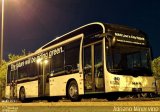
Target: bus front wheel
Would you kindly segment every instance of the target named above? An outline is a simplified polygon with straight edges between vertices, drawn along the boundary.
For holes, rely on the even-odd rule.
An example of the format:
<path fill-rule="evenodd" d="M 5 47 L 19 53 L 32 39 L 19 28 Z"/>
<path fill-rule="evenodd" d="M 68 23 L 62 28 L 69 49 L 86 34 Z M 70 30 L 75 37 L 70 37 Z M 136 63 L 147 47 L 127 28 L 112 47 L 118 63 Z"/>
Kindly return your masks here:
<path fill-rule="evenodd" d="M 72 80 L 69 84 L 68 88 L 67 89 L 67 93 L 69 98 L 72 102 L 79 101 L 81 100 L 81 96 L 80 98 L 78 91 L 78 86 L 76 81 L 74 80 Z"/>
<path fill-rule="evenodd" d="M 19 99 L 21 102 L 25 102 L 26 97 L 25 94 L 25 89 L 22 87 L 20 90 L 19 95 Z"/>

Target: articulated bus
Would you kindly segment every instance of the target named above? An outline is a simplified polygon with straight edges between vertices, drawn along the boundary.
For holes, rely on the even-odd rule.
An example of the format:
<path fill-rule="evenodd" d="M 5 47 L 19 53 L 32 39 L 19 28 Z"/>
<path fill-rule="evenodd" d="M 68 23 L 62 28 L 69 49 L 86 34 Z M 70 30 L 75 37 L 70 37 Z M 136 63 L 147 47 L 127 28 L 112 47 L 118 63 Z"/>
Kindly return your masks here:
<path fill-rule="evenodd" d="M 126 26 L 112 24 L 108 24 L 99 22 L 95 22 L 80 27 L 53 40 L 43 46 L 33 53 L 29 55 L 8 64 L 8 70 L 6 79 L 6 98 L 11 99 L 16 98 L 23 102 L 27 99 L 38 98 L 46 99 L 49 101 L 57 101 L 64 96 L 72 101 L 80 101 L 81 98 L 86 97 L 94 97 L 98 98 L 102 97 L 107 99 L 109 101 L 114 101 L 123 96 L 131 94 L 144 93 L 154 93 L 155 89 L 155 81 L 151 71 L 151 61 L 152 57 L 151 50 L 146 34 L 140 30 L 134 28 L 130 28 Z"/>

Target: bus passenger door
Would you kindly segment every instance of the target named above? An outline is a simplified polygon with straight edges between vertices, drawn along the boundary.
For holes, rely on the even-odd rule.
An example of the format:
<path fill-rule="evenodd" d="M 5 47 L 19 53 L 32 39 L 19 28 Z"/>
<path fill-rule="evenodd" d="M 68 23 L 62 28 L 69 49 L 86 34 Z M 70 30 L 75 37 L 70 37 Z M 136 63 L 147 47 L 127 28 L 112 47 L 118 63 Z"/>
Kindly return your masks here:
<path fill-rule="evenodd" d="M 99 92 L 104 91 L 104 80 L 103 65 L 102 61 L 103 57 L 102 52 L 102 42 L 99 43 L 90 45 L 83 48 L 83 63 L 84 79 L 84 84 L 85 92 Z"/>
<path fill-rule="evenodd" d="M 17 98 L 17 81 L 16 83 L 17 75 L 17 70 L 13 71 L 11 71 L 10 74 L 10 79 L 11 77 L 10 84 L 10 96 L 11 100 L 13 100 Z"/>
<path fill-rule="evenodd" d="M 47 64 L 49 64 L 48 60 L 45 60 L 41 62 L 38 67 L 39 74 L 38 87 L 38 91 L 39 97 L 49 96 L 49 79 L 48 74 L 49 76 L 48 72 L 49 74 L 48 68 L 49 70 L 49 65 Z"/>

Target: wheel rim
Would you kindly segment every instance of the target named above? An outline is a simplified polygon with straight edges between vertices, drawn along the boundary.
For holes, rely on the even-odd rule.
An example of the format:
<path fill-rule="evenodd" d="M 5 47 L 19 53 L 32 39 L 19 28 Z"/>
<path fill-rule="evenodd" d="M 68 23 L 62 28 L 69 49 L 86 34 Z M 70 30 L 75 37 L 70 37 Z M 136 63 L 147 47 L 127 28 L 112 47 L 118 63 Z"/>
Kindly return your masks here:
<path fill-rule="evenodd" d="M 76 85 L 71 85 L 69 89 L 69 93 L 70 97 L 75 98 L 76 97 L 78 93 L 78 89 Z"/>

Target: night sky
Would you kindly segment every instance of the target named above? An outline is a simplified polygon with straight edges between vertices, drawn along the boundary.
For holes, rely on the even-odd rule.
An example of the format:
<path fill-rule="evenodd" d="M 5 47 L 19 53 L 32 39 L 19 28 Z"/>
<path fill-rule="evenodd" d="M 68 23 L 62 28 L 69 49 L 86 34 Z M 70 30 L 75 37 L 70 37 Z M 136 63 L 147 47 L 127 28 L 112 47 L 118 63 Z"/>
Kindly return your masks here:
<path fill-rule="evenodd" d="M 159 35 L 160 31 L 160 0 L 5 0 L 5 21 L 4 25 L 5 29 L 4 38 L 5 38 L 4 43 L 5 45 L 4 56 L 6 60 L 9 53 L 16 54 L 22 54 L 22 49 L 26 49 L 27 52 L 33 52 L 37 49 L 53 39 L 81 26 L 89 23 L 98 21 L 108 23 L 121 24 L 140 29 L 147 33 L 153 50 L 153 56 L 156 57 L 160 56 L 160 39 Z M 1 9 L 0 14 L 1 16 Z"/>

